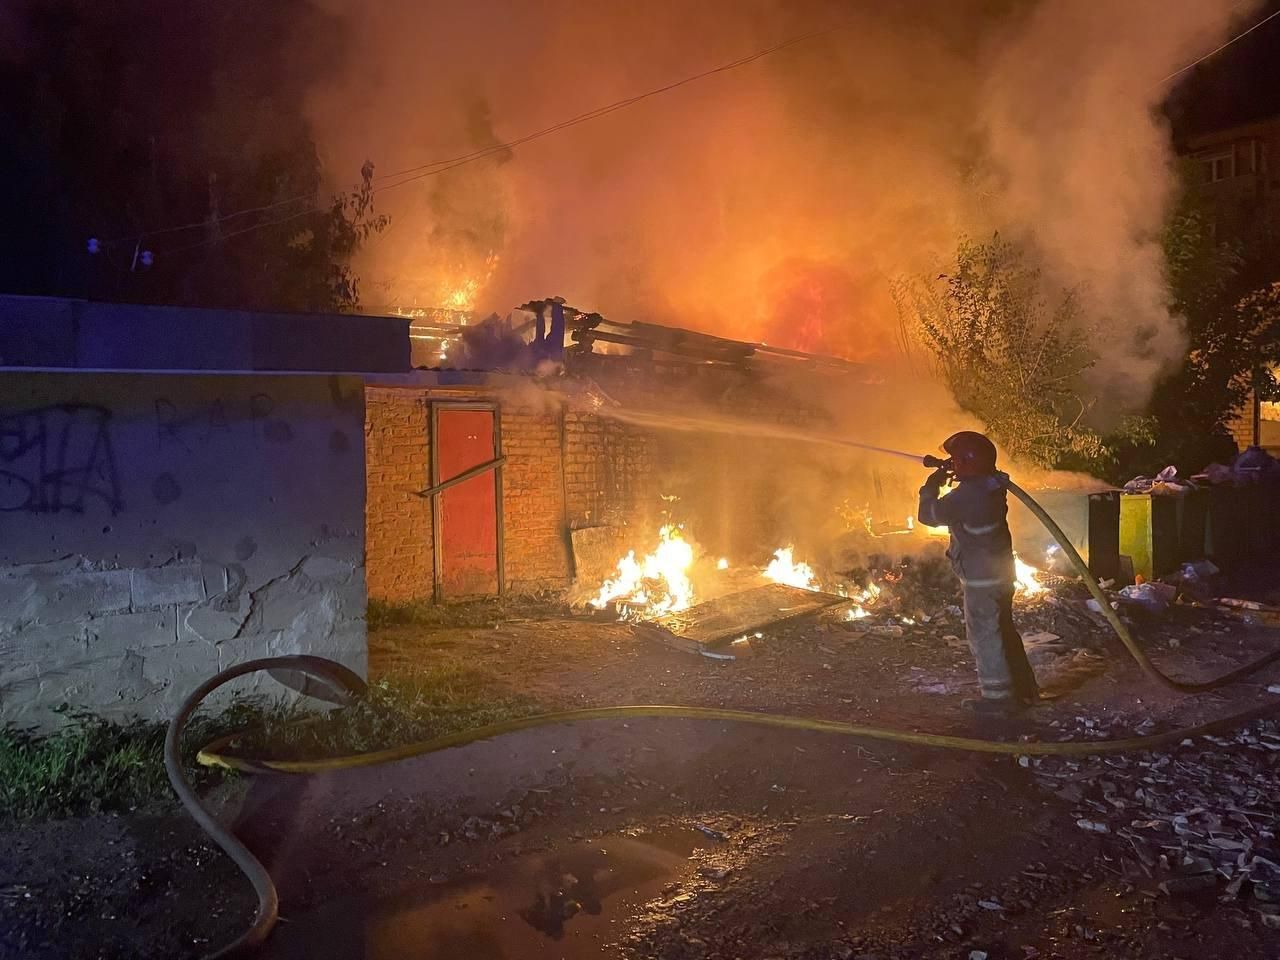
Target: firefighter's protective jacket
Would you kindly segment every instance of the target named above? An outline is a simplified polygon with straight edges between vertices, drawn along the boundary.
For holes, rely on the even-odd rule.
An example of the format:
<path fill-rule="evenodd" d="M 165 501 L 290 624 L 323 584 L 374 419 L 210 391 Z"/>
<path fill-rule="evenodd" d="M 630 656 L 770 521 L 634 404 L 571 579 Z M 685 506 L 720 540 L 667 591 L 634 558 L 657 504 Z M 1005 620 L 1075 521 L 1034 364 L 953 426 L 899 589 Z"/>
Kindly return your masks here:
<path fill-rule="evenodd" d="M 950 544 L 947 555 L 955 572 L 966 587 L 1013 587 L 1015 572 L 1011 535 L 1007 521 L 1006 474 L 998 474 L 961 480 L 954 490 L 939 499 L 940 488 L 929 483 L 920 489 L 918 516 L 920 522 L 931 527 L 946 527 L 950 533 Z"/>

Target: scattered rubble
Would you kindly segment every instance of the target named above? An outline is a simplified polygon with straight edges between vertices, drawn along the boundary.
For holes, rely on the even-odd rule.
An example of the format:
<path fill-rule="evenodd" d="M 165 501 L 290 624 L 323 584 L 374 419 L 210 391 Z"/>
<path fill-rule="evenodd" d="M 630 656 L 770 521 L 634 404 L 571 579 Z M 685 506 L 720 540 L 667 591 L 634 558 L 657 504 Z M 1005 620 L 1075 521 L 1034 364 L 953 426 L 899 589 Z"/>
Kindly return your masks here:
<path fill-rule="evenodd" d="M 1184 741 L 1174 752 L 1111 756 L 1076 760 L 1057 758 L 1030 758 L 1029 766 L 1041 787 L 1072 804 L 1079 828 L 1106 836 L 1125 876 L 1148 890 L 1148 895 L 1176 898 L 1216 894 L 1222 902 L 1241 901 L 1268 927 L 1280 922 L 1280 868 L 1277 814 L 1273 799 L 1280 794 L 1280 721 L 1261 721 L 1229 737 L 1209 736 Z M 1072 737 L 1106 735 L 1097 722 L 1080 718 Z"/>

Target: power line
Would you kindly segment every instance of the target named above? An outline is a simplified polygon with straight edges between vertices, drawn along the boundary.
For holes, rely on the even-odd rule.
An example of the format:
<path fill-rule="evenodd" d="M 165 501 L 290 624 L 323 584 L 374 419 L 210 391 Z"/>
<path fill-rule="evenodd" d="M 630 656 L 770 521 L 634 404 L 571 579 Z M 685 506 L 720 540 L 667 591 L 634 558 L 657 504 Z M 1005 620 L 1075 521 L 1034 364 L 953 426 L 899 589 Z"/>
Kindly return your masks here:
<path fill-rule="evenodd" d="M 604 116 L 701 80 L 736 69 L 783 50 L 842 28 L 844 24 L 837 24 L 800 35 L 747 55 L 642 93 L 607 104 L 515 139 L 494 144 L 459 156 L 433 161 L 375 177 L 373 181 L 395 180 L 373 189 L 373 194 L 409 184 L 509 150 Z M 309 193 L 254 207 L 242 209 L 220 217 L 148 231 L 143 234 L 104 241 L 104 245 L 139 242 L 143 239 L 209 226 L 224 224 L 243 216 L 268 212 L 308 201 L 304 209 L 222 234 L 217 237 L 169 250 L 173 253 L 199 248 L 250 232 L 288 222 L 318 211 L 314 193 Z M 1230 38 L 1211 51 L 1164 77 L 1157 86 L 1162 86 L 1215 55 L 1280 16 L 1277 10 L 1242 32 Z"/>
<path fill-rule="evenodd" d="M 374 194 L 405 185 L 497 154 L 504 153 L 516 147 L 607 115 L 704 79 L 742 67 L 788 48 L 842 28 L 843 24 L 837 24 L 800 35 L 747 55 L 639 94 L 598 107 L 515 139 L 490 145 L 455 157 L 433 161 L 376 177 L 373 181 L 396 180 L 373 189 Z M 255 207 L 243 209 L 220 217 L 146 232 L 138 236 L 123 237 L 106 243 L 133 243 L 145 238 L 225 223 L 242 216 L 268 212 L 306 201 L 310 204 L 302 210 L 169 251 L 174 252 L 197 248 L 254 230 L 279 224 L 308 215 L 320 208 L 315 205 L 314 194 L 306 194 Z"/>
<path fill-rule="evenodd" d="M 1161 86 L 1207 60 L 1280 15 L 1280 8 L 1248 29 L 1232 37 L 1211 51 L 1163 78 L 1156 86 Z"/>

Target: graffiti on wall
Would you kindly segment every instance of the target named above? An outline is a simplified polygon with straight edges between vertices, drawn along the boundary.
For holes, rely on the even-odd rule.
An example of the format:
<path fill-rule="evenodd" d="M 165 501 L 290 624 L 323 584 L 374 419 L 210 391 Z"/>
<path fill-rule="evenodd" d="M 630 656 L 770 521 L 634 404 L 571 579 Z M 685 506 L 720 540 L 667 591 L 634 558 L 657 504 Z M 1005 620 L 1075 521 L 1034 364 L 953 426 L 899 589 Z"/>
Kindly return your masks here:
<path fill-rule="evenodd" d="M 97 504 L 117 515 L 124 507 L 113 439 L 112 411 L 104 406 L 75 402 L 49 405 L 12 412 L 0 412 L 0 512 L 83 513 Z M 255 438 L 270 443 L 287 443 L 293 439 L 293 427 L 278 416 L 274 397 L 258 392 L 245 400 L 227 401 L 221 398 L 183 403 L 162 396 L 153 400 L 157 447 L 183 460 L 206 449 L 219 436 L 230 433 L 238 422 L 248 422 Z M 163 505 L 179 499 L 182 488 L 173 474 L 165 472 L 152 478 L 152 496 Z"/>
<path fill-rule="evenodd" d="M 111 434 L 111 411 L 96 405 L 69 403 L 48 406 L 0 415 L 0 512 L 83 513 L 89 503 L 103 503 L 114 515 L 124 508 Z"/>
<path fill-rule="evenodd" d="M 271 442 L 286 442 L 292 439 L 292 429 L 288 423 L 274 416 L 276 405 L 271 395 L 264 393 L 256 393 L 248 399 L 247 410 L 241 410 L 239 403 L 229 403 L 220 398 L 180 407 L 178 403 L 167 397 L 159 397 L 153 402 L 157 432 L 157 444 L 160 449 L 176 445 L 189 453 L 210 442 L 217 434 L 231 430 L 233 417 L 238 422 L 246 412 L 255 434 Z"/>

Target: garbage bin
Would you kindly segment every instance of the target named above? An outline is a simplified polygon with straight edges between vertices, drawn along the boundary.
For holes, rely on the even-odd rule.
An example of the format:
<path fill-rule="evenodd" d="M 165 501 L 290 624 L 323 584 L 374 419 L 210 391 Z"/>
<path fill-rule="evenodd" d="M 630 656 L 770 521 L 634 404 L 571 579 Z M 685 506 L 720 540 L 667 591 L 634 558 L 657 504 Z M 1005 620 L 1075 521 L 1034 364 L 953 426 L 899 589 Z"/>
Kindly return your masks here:
<path fill-rule="evenodd" d="M 1129 558 L 1134 576 L 1139 575 L 1148 580 L 1153 580 L 1177 569 L 1179 548 L 1178 525 L 1178 498 L 1170 495 L 1124 493 L 1120 498 L 1119 535 L 1119 555 Z"/>
<path fill-rule="evenodd" d="M 1206 554 L 1216 565 L 1225 570 L 1237 569 L 1247 556 L 1248 540 L 1245 509 L 1240 487 L 1224 484 L 1209 488 L 1207 499 Z"/>
<path fill-rule="evenodd" d="M 1091 572 L 1099 579 L 1118 579 L 1120 567 L 1120 491 L 1108 491 L 1089 495 L 1089 514 L 1087 562 Z"/>
<path fill-rule="evenodd" d="M 1190 489 L 1185 494 L 1175 497 L 1177 504 L 1178 562 L 1190 562 L 1204 558 L 1206 554 L 1206 532 L 1208 513 L 1209 491 L 1205 489 Z"/>
<path fill-rule="evenodd" d="M 1276 549 L 1277 535 L 1276 487 L 1265 480 L 1243 484 L 1237 488 L 1241 504 L 1245 539 L 1244 554 L 1252 560 L 1271 556 Z"/>

